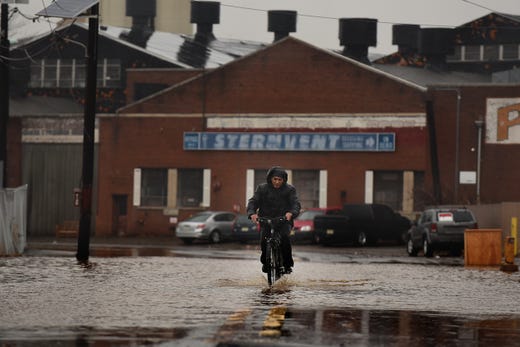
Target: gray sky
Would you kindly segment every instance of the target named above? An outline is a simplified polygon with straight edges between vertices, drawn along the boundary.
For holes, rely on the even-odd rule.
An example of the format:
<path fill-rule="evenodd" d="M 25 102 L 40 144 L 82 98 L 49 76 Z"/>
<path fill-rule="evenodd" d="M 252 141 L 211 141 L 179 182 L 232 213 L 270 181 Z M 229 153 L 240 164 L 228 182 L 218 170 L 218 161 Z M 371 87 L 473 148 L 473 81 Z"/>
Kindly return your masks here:
<path fill-rule="evenodd" d="M 267 10 L 294 10 L 298 12 L 297 25 L 297 32 L 291 35 L 317 46 L 328 49 L 340 49 L 338 36 L 339 18 L 357 17 L 378 19 L 378 38 L 377 47 L 371 47 L 369 52 L 389 54 L 397 50 L 391 43 L 392 24 L 418 24 L 424 27 L 454 27 L 465 23 L 494 11 L 511 14 L 520 15 L 520 0 L 355 0 L 220 0 L 221 6 L 220 24 L 214 25 L 215 35 L 219 38 L 229 38 L 265 42 L 272 42 L 274 35 L 267 31 Z M 24 36 L 50 29 L 46 22 L 34 23 L 19 16 L 12 17 L 24 23 L 23 28 L 15 24 L 10 27 L 10 40 L 16 40 L 17 35 Z M 24 14 L 32 16 L 41 9 L 50 4 L 51 0 L 31 0 L 29 5 L 9 5 L 12 7 L 18 6 Z"/>
<path fill-rule="evenodd" d="M 373 18 L 378 20 L 378 40 L 377 47 L 371 47 L 370 52 L 387 54 L 396 51 L 396 47 L 392 45 L 391 33 L 393 24 L 419 24 L 425 27 L 454 27 L 465 23 L 494 11 L 511 14 L 520 15 L 520 0 L 361 0 L 221 0 L 221 15 L 220 24 L 214 26 L 214 31 L 217 37 L 269 42 L 273 40 L 273 33 L 267 32 L 267 10 L 294 10 L 298 12 L 297 25 L 297 32 L 291 35 L 317 46 L 330 49 L 339 49 L 338 29 L 339 25 L 338 19 L 352 17 Z"/>

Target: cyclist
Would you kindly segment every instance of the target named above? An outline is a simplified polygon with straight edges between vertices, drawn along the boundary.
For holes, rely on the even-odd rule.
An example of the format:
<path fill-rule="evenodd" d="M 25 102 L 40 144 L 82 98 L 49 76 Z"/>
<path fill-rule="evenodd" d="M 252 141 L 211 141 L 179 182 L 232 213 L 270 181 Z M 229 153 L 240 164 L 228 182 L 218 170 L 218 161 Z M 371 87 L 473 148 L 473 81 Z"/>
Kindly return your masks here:
<path fill-rule="evenodd" d="M 293 219 L 297 217 L 301 208 L 295 187 L 287 183 L 288 174 L 281 166 L 273 166 L 268 172 L 266 178 L 266 183 L 259 184 L 255 191 L 253 196 L 248 200 L 247 209 L 247 214 L 250 219 L 257 223 L 259 217 L 276 217 L 285 216 L 288 222 L 277 226 L 281 236 L 281 246 L 283 259 L 284 263 L 285 273 L 291 273 L 294 265 L 292 254 L 292 249 L 289 236 L 293 223 Z M 265 226 L 261 225 L 261 255 L 262 271 L 267 273 L 266 256 L 266 241 L 270 230 Z"/>

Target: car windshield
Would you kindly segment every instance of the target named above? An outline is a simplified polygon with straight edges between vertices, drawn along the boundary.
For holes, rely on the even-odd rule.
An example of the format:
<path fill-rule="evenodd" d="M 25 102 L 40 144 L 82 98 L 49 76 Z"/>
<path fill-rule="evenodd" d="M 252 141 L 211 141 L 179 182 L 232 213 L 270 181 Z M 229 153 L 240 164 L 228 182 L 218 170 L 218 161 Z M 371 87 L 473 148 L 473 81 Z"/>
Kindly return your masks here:
<path fill-rule="evenodd" d="M 325 212 L 319 211 L 305 211 L 295 219 L 302 220 L 313 220 L 315 216 L 320 215 L 321 215 Z"/>
<path fill-rule="evenodd" d="M 207 220 L 211 214 L 209 213 L 199 213 L 187 219 L 186 220 L 186 221 L 193 222 L 202 222 Z"/>

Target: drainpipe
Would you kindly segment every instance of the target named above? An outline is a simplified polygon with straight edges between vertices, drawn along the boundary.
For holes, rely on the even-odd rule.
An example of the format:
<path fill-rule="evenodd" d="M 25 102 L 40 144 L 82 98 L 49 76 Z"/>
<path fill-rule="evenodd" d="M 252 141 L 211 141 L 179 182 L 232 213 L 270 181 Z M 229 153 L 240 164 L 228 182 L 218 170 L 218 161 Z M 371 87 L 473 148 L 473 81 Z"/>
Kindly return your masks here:
<path fill-rule="evenodd" d="M 442 195 L 441 191 L 439 170 L 437 148 L 437 144 L 435 123 L 435 119 L 433 109 L 433 102 L 429 99 L 426 103 L 426 111 L 427 125 L 429 136 L 430 155 L 432 175 L 433 191 L 435 202 L 438 205 L 442 204 Z"/>
<path fill-rule="evenodd" d="M 477 204 L 480 204 L 480 186 L 481 164 L 481 149 L 482 135 L 482 131 L 484 123 L 482 120 L 476 120 L 475 123 L 476 126 L 478 131 L 477 138 L 477 167 L 476 188 L 476 200 Z"/>
<path fill-rule="evenodd" d="M 454 203 L 458 202 L 459 178 L 459 150 L 460 144 L 459 146 L 460 138 L 460 120 L 461 96 L 461 92 L 459 88 L 436 88 L 436 90 L 452 91 L 456 92 L 457 96 L 456 113 L 455 140 L 455 149 L 454 172 Z"/>

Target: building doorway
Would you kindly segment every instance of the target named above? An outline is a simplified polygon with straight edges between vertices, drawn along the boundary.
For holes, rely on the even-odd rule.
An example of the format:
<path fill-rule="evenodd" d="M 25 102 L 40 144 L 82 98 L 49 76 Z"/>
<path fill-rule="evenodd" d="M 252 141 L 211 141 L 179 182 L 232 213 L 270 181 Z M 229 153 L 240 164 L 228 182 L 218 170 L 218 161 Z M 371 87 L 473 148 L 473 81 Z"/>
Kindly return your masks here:
<path fill-rule="evenodd" d="M 128 195 L 112 195 L 112 234 L 116 236 L 122 236 L 126 234 L 127 230 L 127 207 Z"/>

